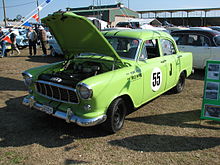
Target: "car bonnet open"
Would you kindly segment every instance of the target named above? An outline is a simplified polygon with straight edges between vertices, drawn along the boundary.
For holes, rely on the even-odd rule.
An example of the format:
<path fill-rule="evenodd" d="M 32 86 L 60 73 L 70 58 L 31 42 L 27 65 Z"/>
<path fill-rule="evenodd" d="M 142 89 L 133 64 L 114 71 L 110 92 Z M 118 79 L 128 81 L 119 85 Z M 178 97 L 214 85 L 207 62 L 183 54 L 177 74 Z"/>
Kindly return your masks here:
<path fill-rule="evenodd" d="M 71 12 L 66 12 L 62 13 L 55 13 L 46 17 L 42 19 L 42 22 L 46 24 L 50 29 L 50 30 L 55 37 L 57 41 L 64 53 L 69 58 L 80 53 L 85 53 L 87 52 L 103 54 L 112 57 L 117 60 L 121 61 L 120 57 L 106 39 L 96 27 L 87 18 L 80 16 L 77 15 Z"/>

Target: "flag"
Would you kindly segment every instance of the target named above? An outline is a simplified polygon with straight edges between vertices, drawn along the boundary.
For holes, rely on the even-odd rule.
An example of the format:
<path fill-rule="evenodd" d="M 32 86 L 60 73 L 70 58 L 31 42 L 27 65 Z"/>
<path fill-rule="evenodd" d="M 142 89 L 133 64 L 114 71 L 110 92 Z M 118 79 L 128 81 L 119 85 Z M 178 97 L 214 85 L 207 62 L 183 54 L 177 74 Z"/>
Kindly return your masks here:
<path fill-rule="evenodd" d="M 8 43 L 12 43 L 12 42 L 8 36 L 6 36 L 1 40 L 4 40 L 8 42 Z"/>
<path fill-rule="evenodd" d="M 32 26 L 28 21 L 24 23 L 23 22 L 23 26 L 33 27 Z"/>
<path fill-rule="evenodd" d="M 38 14 L 35 14 L 31 17 L 33 18 L 38 22 L 39 22 L 39 18 Z"/>
<path fill-rule="evenodd" d="M 46 3 L 48 3 L 52 0 L 46 0 Z"/>

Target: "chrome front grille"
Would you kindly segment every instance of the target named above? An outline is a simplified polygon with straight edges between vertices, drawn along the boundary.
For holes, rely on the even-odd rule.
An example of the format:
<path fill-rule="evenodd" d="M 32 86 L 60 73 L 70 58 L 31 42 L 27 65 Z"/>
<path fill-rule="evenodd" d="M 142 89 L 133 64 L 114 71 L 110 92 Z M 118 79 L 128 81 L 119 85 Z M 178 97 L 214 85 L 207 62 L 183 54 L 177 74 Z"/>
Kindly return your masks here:
<path fill-rule="evenodd" d="M 79 102 L 79 100 L 76 93 L 76 90 L 69 87 L 54 83 L 40 80 L 40 81 L 35 82 L 35 87 L 38 93 L 43 96 L 56 101 L 67 103 L 78 104 Z"/>

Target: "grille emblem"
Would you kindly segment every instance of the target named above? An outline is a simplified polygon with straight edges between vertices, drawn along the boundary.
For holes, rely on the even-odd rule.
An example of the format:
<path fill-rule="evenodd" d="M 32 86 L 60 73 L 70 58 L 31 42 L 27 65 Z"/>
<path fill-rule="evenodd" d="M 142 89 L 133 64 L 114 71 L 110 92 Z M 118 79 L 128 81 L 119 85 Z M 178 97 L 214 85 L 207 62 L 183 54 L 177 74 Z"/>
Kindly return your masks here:
<path fill-rule="evenodd" d="M 63 80 L 61 78 L 57 77 L 53 77 L 49 79 L 52 81 L 57 82 L 61 82 Z"/>

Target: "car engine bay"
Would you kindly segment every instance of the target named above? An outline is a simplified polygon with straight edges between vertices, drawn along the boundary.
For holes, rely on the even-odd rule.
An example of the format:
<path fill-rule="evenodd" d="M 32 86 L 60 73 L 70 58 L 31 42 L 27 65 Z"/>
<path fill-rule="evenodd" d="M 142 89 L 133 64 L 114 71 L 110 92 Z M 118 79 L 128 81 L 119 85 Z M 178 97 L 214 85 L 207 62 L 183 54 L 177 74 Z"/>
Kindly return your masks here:
<path fill-rule="evenodd" d="M 66 68 L 62 71 L 60 71 L 49 73 L 44 73 L 40 75 L 39 74 L 38 80 L 41 80 L 51 82 L 68 86 L 72 87 L 76 87 L 77 83 L 87 78 L 98 75 L 98 74 L 103 73 L 112 69 L 110 68 L 105 65 L 98 62 L 84 61 L 86 62 L 78 63 L 70 63 L 63 67 Z M 104 67 L 105 69 L 102 68 Z"/>

